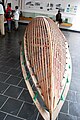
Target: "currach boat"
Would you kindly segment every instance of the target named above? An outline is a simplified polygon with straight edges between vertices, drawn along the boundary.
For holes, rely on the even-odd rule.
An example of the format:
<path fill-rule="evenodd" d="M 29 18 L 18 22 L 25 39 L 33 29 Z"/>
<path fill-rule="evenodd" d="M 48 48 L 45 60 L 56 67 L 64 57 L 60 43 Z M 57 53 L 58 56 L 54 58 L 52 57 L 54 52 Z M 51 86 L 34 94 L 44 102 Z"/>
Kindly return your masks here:
<path fill-rule="evenodd" d="M 71 59 L 70 55 L 67 41 L 64 35 L 63 34 L 54 22 L 50 18 L 42 16 L 40 16 L 35 18 L 27 25 L 26 30 L 24 35 L 24 39 L 22 42 L 20 52 L 20 58 L 22 71 L 24 78 L 26 84 L 30 94 L 37 108 L 42 116 L 44 120 L 55 120 L 57 117 L 60 111 L 65 100 L 69 89 L 71 78 L 72 67 L 71 63 Z M 31 79 L 36 89 L 36 93 L 34 90 L 30 81 L 30 79 Z M 44 104 L 44 105 L 41 104 L 38 98 L 39 96 L 42 100 Z"/>

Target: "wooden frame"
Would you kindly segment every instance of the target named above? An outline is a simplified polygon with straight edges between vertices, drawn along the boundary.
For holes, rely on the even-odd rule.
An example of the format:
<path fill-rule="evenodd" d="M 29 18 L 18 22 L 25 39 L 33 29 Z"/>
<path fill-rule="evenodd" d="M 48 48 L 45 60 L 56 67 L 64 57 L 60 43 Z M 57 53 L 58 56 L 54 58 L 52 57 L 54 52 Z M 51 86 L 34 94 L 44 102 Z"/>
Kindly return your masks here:
<path fill-rule="evenodd" d="M 21 66 L 24 79 L 30 94 L 34 102 L 40 113 L 44 119 L 45 120 L 55 120 L 58 115 L 63 104 L 67 95 L 69 88 L 71 77 L 72 68 L 71 64 L 71 60 L 67 42 L 66 39 L 55 23 L 49 18 L 45 17 L 35 17 L 29 24 L 26 29 L 24 37 L 24 41 L 23 41 L 20 53 Z M 26 65 L 28 69 L 33 82 L 38 92 L 36 95 L 30 83 L 28 75 L 26 71 Z M 45 104 L 47 109 L 46 109 L 42 106 L 41 105 L 38 99 L 38 94 L 40 95 Z M 63 98 L 64 95 L 64 100 Z"/>

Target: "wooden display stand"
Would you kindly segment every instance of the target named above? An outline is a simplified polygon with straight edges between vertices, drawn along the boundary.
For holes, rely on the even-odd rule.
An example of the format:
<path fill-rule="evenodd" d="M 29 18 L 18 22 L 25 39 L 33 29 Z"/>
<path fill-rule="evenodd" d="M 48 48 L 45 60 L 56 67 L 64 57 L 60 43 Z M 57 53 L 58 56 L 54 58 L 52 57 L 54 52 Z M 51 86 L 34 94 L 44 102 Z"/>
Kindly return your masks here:
<path fill-rule="evenodd" d="M 24 79 L 30 94 L 37 108 L 44 119 L 45 120 L 55 120 L 57 117 L 60 111 L 65 100 L 69 89 L 71 78 L 71 74 L 72 70 L 70 53 L 69 52 L 68 45 L 66 39 L 55 23 L 50 18 L 44 17 L 36 17 L 29 23 L 26 29 L 24 37 L 24 41 L 22 41 L 22 43 L 20 53 L 21 66 Z M 41 104 L 38 98 L 40 96 L 41 99 L 42 97 L 42 100 L 45 105 L 45 107 L 41 105 Z M 32 80 L 33 83 L 36 89 L 36 93 L 32 87 L 30 81 Z M 28 70 L 28 74 L 27 72 Z"/>
<path fill-rule="evenodd" d="M 64 22 L 60 24 L 60 26 L 67 27 L 71 27 L 73 25 L 70 23 L 64 23 Z"/>
<path fill-rule="evenodd" d="M 23 20 L 30 21 L 34 18 L 25 17 L 24 16 L 20 17 L 20 20 L 22 20 L 25 21 Z"/>
<path fill-rule="evenodd" d="M 26 17 L 22 16 L 21 18 L 20 16 L 20 20 L 24 22 L 25 21 L 30 21 L 28 22 L 32 21 L 33 18 L 31 17 Z M 60 26 L 65 27 L 71 27 L 73 25 L 70 23 L 64 23 L 64 22 L 60 24 Z"/>

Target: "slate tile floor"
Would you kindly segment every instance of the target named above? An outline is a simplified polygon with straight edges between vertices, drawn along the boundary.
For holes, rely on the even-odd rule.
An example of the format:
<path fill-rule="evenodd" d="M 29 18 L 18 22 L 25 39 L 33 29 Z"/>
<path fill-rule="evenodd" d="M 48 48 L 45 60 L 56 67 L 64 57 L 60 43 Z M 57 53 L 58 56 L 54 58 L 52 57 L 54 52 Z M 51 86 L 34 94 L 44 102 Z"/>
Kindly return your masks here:
<path fill-rule="evenodd" d="M 1 36 L 0 39 L 0 120 L 42 120 L 44 119 L 40 116 L 38 111 L 33 103 L 28 91 L 24 82 L 21 71 L 20 64 L 19 56 L 20 50 L 19 52 L 20 48 L 18 41 L 22 40 L 26 26 L 27 25 L 20 25 L 19 27 L 19 31 L 13 31 L 13 29 L 11 33 L 6 33 L 6 36 L 2 38 Z M 58 120 L 80 120 L 80 73 L 79 75 L 80 67 L 80 33 L 68 31 L 61 30 L 66 37 L 68 41 L 71 55 L 72 59 L 73 68 L 71 86 L 70 84 L 70 89 L 67 96 L 66 100 L 63 106 L 57 119 Z"/>

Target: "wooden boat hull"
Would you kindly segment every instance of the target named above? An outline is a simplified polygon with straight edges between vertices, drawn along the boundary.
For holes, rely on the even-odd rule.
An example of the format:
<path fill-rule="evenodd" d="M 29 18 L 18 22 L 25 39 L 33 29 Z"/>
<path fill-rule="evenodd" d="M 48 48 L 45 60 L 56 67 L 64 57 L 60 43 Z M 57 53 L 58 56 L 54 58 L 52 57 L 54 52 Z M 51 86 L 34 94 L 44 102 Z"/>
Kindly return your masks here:
<path fill-rule="evenodd" d="M 20 55 L 21 65 L 22 71 L 24 78 L 26 84 L 32 98 L 34 102 L 40 113 L 45 120 L 55 120 L 58 115 L 63 104 L 65 100 L 69 89 L 71 78 L 72 67 L 71 63 L 71 59 L 68 46 L 66 39 L 62 33 L 56 25 L 50 18 L 40 17 L 36 17 L 30 22 L 26 29 L 24 37 L 24 40 L 22 44 Z M 44 108 L 41 104 L 38 99 L 38 94 L 39 94 L 45 104 L 45 105 L 47 109 Z M 35 93 L 31 85 L 29 79 L 31 78 L 35 87 L 37 92 Z M 27 74 L 26 65 L 27 67 L 29 72 Z"/>

